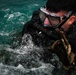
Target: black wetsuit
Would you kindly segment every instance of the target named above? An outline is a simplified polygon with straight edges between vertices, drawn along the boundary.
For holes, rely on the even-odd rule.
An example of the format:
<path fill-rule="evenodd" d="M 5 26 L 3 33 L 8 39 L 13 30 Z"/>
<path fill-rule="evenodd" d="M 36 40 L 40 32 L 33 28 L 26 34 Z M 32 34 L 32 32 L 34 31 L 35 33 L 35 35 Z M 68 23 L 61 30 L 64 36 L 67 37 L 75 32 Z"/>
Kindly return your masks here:
<path fill-rule="evenodd" d="M 39 16 L 39 10 L 34 12 L 32 17 L 30 21 L 26 23 L 23 28 L 23 31 L 22 31 L 22 37 L 25 33 L 28 33 L 31 34 L 32 37 L 33 38 L 33 41 L 36 45 L 41 46 L 42 45 L 43 47 L 50 45 L 54 41 L 58 38 L 56 35 L 56 34 L 53 35 L 53 36 L 48 35 L 52 33 L 55 33 L 53 29 L 51 31 L 49 28 L 48 29 L 44 28 L 43 24 L 42 23 Z M 36 25 L 36 27 L 34 27 Z M 37 29 L 36 27 L 38 27 Z M 40 28 L 39 30 L 38 28 Z M 33 25 L 35 25 L 33 26 Z M 46 30 L 48 30 L 46 31 Z M 47 31 L 49 31 L 47 32 Z M 36 24 L 37 24 L 37 25 Z M 55 35 L 55 36 L 54 35 Z M 54 36 L 54 37 L 53 37 Z"/>
<path fill-rule="evenodd" d="M 31 34 L 32 37 L 33 38 L 33 41 L 35 44 L 39 46 L 47 47 L 53 44 L 53 42 L 55 42 L 58 39 L 58 35 L 54 29 L 44 28 L 44 27 L 40 19 L 40 17 L 39 17 L 39 12 L 40 12 L 40 10 L 35 11 L 33 14 L 32 18 L 31 18 L 31 20 L 24 25 L 24 27 L 23 26 L 22 37 L 25 33 L 28 33 Z M 67 30 L 67 32 L 65 32 L 66 37 L 71 45 L 72 49 L 73 52 L 76 53 L 76 28 L 75 28 L 76 22 L 73 23 L 73 25 L 71 25 L 71 27 Z M 62 48 L 59 48 L 58 52 L 60 53 L 59 56 L 62 56 L 60 55 L 61 54 L 61 50 L 60 49 L 62 49 Z M 63 62 L 65 65 L 68 65 L 66 64 L 67 61 L 63 61 Z M 37 24 L 38 28 L 34 27 Z M 42 29 L 37 29 L 41 27 Z M 49 34 L 53 34 L 51 36 Z M 48 33 L 45 32 L 48 31 Z M 61 47 L 61 46 L 58 46 Z M 66 58 L 63 58 L 66 59 Z M 33 25 L 35 25 L 33 26 Z M 42 30 L 42 29 L 44 29 Z"/>

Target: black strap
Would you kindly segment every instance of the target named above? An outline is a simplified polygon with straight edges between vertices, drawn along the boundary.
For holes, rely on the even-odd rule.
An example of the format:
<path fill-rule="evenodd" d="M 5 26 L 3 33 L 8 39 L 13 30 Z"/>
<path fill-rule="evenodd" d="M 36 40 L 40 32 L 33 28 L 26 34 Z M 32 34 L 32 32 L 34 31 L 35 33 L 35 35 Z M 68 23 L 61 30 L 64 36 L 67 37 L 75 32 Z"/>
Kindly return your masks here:
<path fill-rule="evenodd" d="M 68 16 L 70 17 L 68 17 L 60 24 L 59 24 L 57 28 L 61 28 L 62 25 L 71 17 L 74 12 L 73 10 L 72 13 Z"/>

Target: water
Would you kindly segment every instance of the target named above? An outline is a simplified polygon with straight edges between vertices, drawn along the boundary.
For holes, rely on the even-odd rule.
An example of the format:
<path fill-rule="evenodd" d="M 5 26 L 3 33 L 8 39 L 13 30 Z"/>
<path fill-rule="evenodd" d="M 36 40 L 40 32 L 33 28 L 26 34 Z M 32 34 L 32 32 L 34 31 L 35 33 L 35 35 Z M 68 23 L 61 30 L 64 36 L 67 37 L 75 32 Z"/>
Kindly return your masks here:
<path fill-rule="evenodd" d="M 22 30 L 23 26 L 31 17 L 31 15 L 35 9 L 38 9 L 39 7 L 44 5 L 46 1 L 46 0 L 45 1 L 44 0 L 42 1 L 40 1 L 36 0 L 38 1 L 32 0 L 33 1 L 27 0 L 17 0 L 19 1 L 13 0 L 14 1 L 10 0 L 10 1 L 5 0 L 1 0 L 0 3 L 0 44 L 8 44 L 6 43 L 10 44 L 10 42 L 12 39 L 11 34 L 17 33 L 18 32 Z M 44 2 L 43 4 L 43 1 L 44 1 Z M 10 41 L 7 41 L 8 40 Z"/>
<path fill-rule="evenodd" d="M 18 41 L 21 39 L 19 34 L 22 30 L 24 24 L 28 21 L 29 21 L 33 12 L 33 11 L 38 9 L 42 6 L 44 6 L 47 0 L 8 0 L 10 1 L 6 0 L 1 0 L 0 3 L 0 75 L 66 75 L 67 73 L 67 71 L 62 68 L 62 64 L 60 62 L 58 57 L 54 54 L 51 55 L 51 59 L 50 57 L 49 60 L 51 63 L 48 63 L 44 62 L 43 58 L 44 54 L 44 52 L 42 48 L 43 47 L 37 47 L 33 44 L 32 39 L 33 38 L 29 35 L 27 34 L 26 33 L 22 39 L 22 42 Z M 76 73 L 74 72 L 73 71 L 72 75 L 75 75 Z M 47 60 L 48 62 L 48 59 Z"/>

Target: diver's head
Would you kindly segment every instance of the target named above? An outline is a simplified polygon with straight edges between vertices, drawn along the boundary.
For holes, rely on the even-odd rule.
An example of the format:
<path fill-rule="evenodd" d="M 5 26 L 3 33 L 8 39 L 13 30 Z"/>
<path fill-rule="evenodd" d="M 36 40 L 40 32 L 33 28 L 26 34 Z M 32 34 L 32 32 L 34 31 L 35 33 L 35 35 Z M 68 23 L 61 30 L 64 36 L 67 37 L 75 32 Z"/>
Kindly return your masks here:
<path fill-rule="evenodd" d="M 41 10 L 41 15 L 44 15 L 42 16 L 41 17 L 44 25 L 47 26 L 55 27 L 61 23 L 67 18 L 68 18 L 73 11 L 76 11 L 75 8 L 75 3 L 76 1 L 74 0 L 75 1 L 71 0 L 70 1 L 68 0 L 48 0 L 46 4 L 46 7 L 44 8 L 39 9 Z M 64 26 L 67 24 L 66 28 L 68 28 L 76 19 L 76 17 L 73 15 L 71 15 L 71 16 L 65 23 L 62 27 L 65 28 Z"/>

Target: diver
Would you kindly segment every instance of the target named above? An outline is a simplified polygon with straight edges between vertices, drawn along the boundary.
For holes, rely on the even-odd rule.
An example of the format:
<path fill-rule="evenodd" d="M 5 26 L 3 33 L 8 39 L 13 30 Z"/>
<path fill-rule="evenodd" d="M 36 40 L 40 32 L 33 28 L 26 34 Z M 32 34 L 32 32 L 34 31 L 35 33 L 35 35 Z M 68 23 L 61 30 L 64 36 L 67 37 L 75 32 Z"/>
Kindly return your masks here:
<path fill-rule="evenodd" d="M 57 54 L 60 60 L 63 64 L 63 65 L 68 67 L 72 65 L 75 65 L 76 61 L 75 59 L 76 47 L 76 27 L 75 29 L 76 25 L 76 18 L 75 14 L 76 10 L 75 6 L 76 4 L 76 0 L 69 0 L 71 1 L 67 0 L 47 0 L 46 5 L 42 7 L 38 10 L 34 11 L 32 17 L 24 26 L 22 32 L 22 36 L 26 33 L 30 34 L 32 37 L 32 41 L 33 41 L 35 45 L 40 46 L 41 46 L 46 49 L 49 50 L 49 51 Z M 47 60 L 47 57 L 46 58 Z"/>

